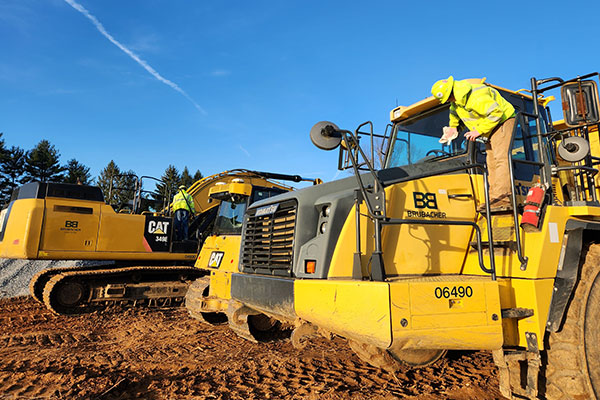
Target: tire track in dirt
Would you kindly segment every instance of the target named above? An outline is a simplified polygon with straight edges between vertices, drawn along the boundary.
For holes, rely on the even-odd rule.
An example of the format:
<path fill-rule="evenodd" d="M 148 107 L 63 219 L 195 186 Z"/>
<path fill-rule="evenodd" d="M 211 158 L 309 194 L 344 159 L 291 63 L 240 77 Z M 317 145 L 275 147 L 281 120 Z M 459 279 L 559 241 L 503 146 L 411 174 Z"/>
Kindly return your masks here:
<path fill-rule="evenodd" d="M 317 399 L 331 400 L 346 399 L 454 399 L 501 398 L 497 388 L 497 372 L 488 353 L 454 353 L 432 366 L 419 370 L 402 370 L 392 375 L 362 362 L 339 336 L 331 340 L 315 339 L 303 350 L 294 349 L 288 341 L 263 344 L 252 343 L 239 338 L 225 326 L 202 325 L 190 318 L 184 309 L 141 309 L 111 310 L 75 317 L 54 316 L 32 299 L 0 300 L 0 321 L 10 321 L 10 327 L 0 325 L 0 391 L 6 398 L 91 399 Z"/>

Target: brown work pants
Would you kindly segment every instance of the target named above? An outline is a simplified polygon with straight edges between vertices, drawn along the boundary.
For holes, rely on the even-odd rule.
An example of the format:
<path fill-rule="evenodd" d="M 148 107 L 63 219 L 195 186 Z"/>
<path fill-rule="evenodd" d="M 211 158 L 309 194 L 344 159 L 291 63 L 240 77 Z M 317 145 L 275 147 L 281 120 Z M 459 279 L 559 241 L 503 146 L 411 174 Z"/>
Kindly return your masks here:
<path fill-rule="evenodd" d="M 486 160 L 488 171 L 490 201 L 501 198 L 506 198 L 501 202 L 508 204 L 510 200 L 508 196 L 511 192 L 511 183 L 510 179 L 508 150 L 509 152 L 510 141 L 516 119 L 514 117 L 507 120 L 493 130 L 486 147 Z"/>

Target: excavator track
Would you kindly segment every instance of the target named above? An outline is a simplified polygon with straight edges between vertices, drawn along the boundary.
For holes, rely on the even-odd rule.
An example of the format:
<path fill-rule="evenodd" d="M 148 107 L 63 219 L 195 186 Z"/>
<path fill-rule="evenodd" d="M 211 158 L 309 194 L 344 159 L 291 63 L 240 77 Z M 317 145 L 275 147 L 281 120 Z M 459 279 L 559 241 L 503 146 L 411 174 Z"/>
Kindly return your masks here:
<path fill-rule="evenodd" d="M 207 309 L 204 300 L 209 294 L 210 278 L 209 276 L 205 276 L 194 281 L 189 287 L 185 297 L 185 305 L 188 312 L 191 317 L 207 324 L 216 325 L 227 323 L 227 314 L 220 312 L 215 312 Z"/>
<path fill-rule="evenodd" d="M 135 306 L 139 305 L 163 307 L 173 307 L 183 305 L 185 295 L 190 284 L 194 280 L 206 274 L 206 272 L 196 268 L 187 266 L 134 266 L 130 267 L 121 267 L 64 271 L 53 275 L 47 282 L 43 291 L 43 301 L 47 308 L 56 314 L 71 315 L 91 312 L 111 306 Z"/>
<path fill-rule="evenodd" d="M 43 297 L 44 288 L 48 281 L 54 276 L 64 272 L 106 269 L 116 268 L 114 264 L 99 264 L 97 265 L 75 266 L 50 268 L 40 271 L 36 274 L 33 277 L 30 281 L 29 286 L 30 295 L 36 300 L 42 303 L 44 302 Z"/>

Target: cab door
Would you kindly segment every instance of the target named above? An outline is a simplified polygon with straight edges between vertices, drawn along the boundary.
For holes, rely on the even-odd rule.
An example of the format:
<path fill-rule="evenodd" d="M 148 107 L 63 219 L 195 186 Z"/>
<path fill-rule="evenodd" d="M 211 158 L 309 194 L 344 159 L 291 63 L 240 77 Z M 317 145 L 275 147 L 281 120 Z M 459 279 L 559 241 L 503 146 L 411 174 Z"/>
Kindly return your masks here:
<path fill-rule="evenodd" d="M 467 173 L 442 174 L 399 183 L 386 189 L 388 215 L 392 218 L 416 220 L 415 223 L 384 226 L 382 234 L 382 241 L 386 276 L 442 274 L 460 273 L 468 250 L 471 237 L 474 228 L 470 225 L 464 226 L 451 225 L 451 221 L 474 222 L 476 217 L 475 199 L 470 178 Z M 418 221 L 440 222 L 432 225 L 419 224 Z"/>

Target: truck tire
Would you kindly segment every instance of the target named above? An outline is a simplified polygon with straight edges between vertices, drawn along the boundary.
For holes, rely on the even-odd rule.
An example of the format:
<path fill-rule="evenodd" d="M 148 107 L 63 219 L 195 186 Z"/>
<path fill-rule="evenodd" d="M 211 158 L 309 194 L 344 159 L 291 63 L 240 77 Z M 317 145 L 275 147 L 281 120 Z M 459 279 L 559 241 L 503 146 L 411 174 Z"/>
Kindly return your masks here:
<path fill-rule="evenodd" d="M 357 354 L 359 358 L 373 366 L 378 367 L 389 372 L 394 372 L 403 367 L 414 368 L 420 368 L 428 366 L 434 363 L 446 354 L 446 350 L 422 350 L 418 349 L 412 350 L 393 350 L 382 349 L 370 344 L 363 343 L 352 340 L 347 341 L 351 349 Z"/>
<path fill-rule="evenodd" d="M 546 376 L 546 399 L 600 399 L 600 250 L 600 244 L 592 244 L 587 251 L 575 292 L 568 308 L 563 328 L 560 332 L 550 334 L 548 340 Z"/>

